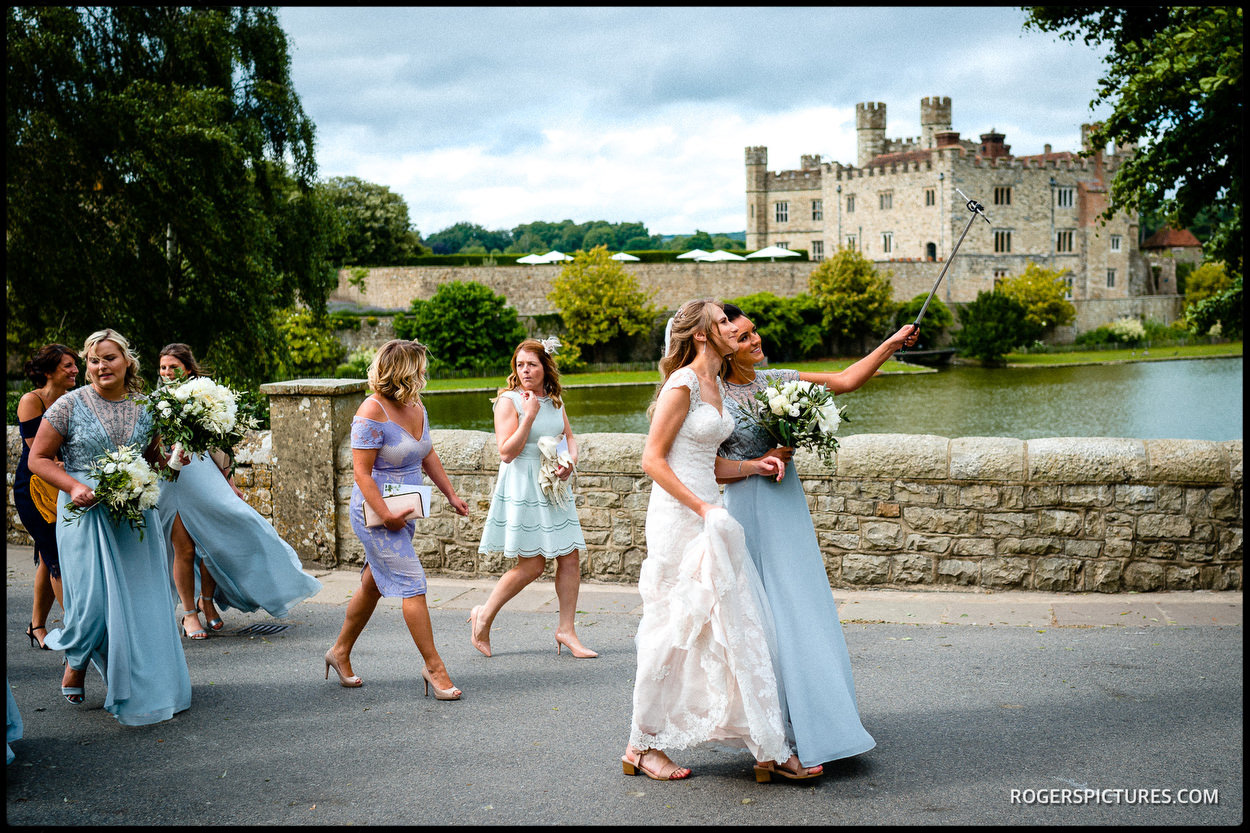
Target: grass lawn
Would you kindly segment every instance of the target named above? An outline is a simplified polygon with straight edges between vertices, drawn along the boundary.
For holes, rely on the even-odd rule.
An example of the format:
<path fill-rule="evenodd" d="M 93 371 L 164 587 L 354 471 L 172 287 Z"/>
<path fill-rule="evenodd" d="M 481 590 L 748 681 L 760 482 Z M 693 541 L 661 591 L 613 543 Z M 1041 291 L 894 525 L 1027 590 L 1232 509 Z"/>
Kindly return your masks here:
<path fill-rule="evenodd" d="M 1009 367 L 1077 365 L 1141 361 L 1153 361 L 1175 359 L 1238 356 L 1243 354 L 1243 342 L 1232 342 L 1221 344 L 1204 344 L 1161 347 L 1147 350 L 1142 348 L 1029 354 L 1009 353 L 1005 357 Z"/>

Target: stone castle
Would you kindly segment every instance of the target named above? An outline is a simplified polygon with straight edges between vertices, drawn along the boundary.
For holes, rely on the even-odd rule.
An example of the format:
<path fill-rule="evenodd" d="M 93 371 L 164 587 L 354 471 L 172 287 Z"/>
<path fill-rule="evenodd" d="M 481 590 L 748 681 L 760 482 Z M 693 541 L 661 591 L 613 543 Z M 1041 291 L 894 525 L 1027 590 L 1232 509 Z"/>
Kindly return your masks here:
<path fill-rule="evenodd" d="M 1053 151 L 1048 143 L 1041 154 L 1014 156 L 1004 134 L 992 129 L 973 142 L 952 129 L 950 97 L 928 97 L 920 100 L 922 136 L 904 139 L 887 139 L 885 103 L 861 103 L 856 106 L 857 158 L 854 165 L 822 160 L 819 155 L 803 155 L 799 170 L 768 171 L 767 147 L 746 147 L 746 247 L 754 250 L 770 245 L 807 249 L 812 260 L 824 259 L 842 247 L 856 249 L 894 275 L 896 300 L 927 292 L 938 273 L 932 266 L 924 270 L 928 287 L 909 263 L 939 262 L 947 258 L 971 216 L 957 189 L 982 204 L 992 226 L 977 220 L 969 230 L 938 294 L 947 302 L 968 302 L 1006 276 L 1019 274 L 1028 262 L 1066 272 L 1070 299 L 1079 301 L 1175 294 L 1175 269 L 1153 269 L 1140 250 L 1137 216 L 1120 213 L 1104 224 L 1099 216 L 1108 204 L 1108 185 L 1115 172 L 1135 151 L 1131 146 L 1097 150 L 1087 158 L 1074 151 Z M 1082 149 L 1088 149 L 1092 125 L 1082 125 Z"/>

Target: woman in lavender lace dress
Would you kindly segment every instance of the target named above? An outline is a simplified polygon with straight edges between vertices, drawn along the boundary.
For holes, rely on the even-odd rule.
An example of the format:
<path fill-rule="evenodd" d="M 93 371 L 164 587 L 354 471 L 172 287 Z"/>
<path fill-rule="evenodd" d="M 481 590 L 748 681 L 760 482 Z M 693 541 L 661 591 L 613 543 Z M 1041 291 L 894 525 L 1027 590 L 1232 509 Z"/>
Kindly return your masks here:
<path fill-rule="evenodd" d="M 426 683 L 426 694 L 433 685 L 437 699 L 452 700 L 460 697 L 435 646 L 427 604 L 425 574 L 412 543 L 417 523 L 391 511 L 383 500 L 384 491 L 396 485 L 421 485 L 426 474 L 459 515 L 468 515 L 468 505 L 456 494 L 432 444 L 427 414 L 419 398 L 426 381 L 427 349 L 416 341 L 392 340 L 381 347 L 367 373 L 372 393 L 357 410 L 351 433 L 354 485 L 349 509 L 351 525 L 365 548 L 366 564 L 361 573 L 361 589 L 352 595 L 338 640 L 325 655 L 326 677 L 332 667 L 343 687 L 358 687 L 364 682 L 352 672 L 350 657 L 352 649 L 382 596 L 401 598 L 404 621 L 426 664 L 421 673 Z M 367 527 L 363 509 L 366 501 L 382 520 L 382 526 Z"/>
<path fill-rule="evenodd" d="M 803 380 L 823 384 L 835 393 L 851 392 L 863 385 L 892 354 L 905 345 L 915 344 L 916 332 L 907 324 L 866 357 L 845 370 L 832 373 L 801 373 L 791 370 L 756 369 L 764 357 L 754 323 L 736 306 L 725 304 L 726 315 L 738 329 L 726 382 L 728 410 L 736 417 L 734 431 L 720 447 L 719 455 L 727 464 L 777 457 L 785 463 L 786 475 L 778 480 L 733 475 L 722 478 L 726 509 L 744 528 L 749 552 L 761 576 L 772 614 L 777 638 L 776 661 L 786 716 L 800 762 L 807 767 L 863 753 L 876 745 L 862 725 L 857 708 L 850 659 L 801 482 L 792 463 L 793 448 L 775 448 L 770 436 L 745 416 L 745 409 L 752 407 L 754 394 L 775 381 Z"/>

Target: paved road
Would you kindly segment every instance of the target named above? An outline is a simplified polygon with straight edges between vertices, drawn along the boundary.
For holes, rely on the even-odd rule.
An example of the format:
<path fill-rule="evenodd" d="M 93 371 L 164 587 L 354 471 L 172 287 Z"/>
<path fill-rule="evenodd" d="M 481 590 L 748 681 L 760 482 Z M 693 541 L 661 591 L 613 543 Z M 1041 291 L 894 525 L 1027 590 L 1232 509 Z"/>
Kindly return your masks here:
<path fill-rule="evenodd" d="M 532 585 L 505 610 L 493 630 L 494 658 L 484 658 L 468 645 L 467 609 L 487 596 L 492 581 L 434 580 L 429 594 L 436 639 L 465 698 L 457 703 L 422 697 L 420 662 L 394 602 L 384 601 L 358 644 L 353 664 L 366 686 L 350 690 L 324 680 L 320 657 L 338 631 L 355 573 L 324 573 L 324 590 L 280 622 L 288 628 L 267 636 L 237 634 L 249 625 L 274 621 L 264 614 L 227 613 L 224 635 L 185 644 L 193 685 L 192 709 L 154 727 L 122 728 L 102 708 L 103 684 L 94 671 L 88 675 L 86 704 L 75 708 L 59 698 L 59 654 L 29 649 L 24 634 L 30 603 L 30 549 L 8 546 L 6 671 L 26 727 L 7 772 L 6 815 L 10 825 L 66 825 L 555 824 L 1239 824 L 1243 819 L 1241 593 L 1179 593 L 1101 596 L 1026 593 L 836 592 L 852 657 L 863 721 L 879 745 L 863 755 L 833 764 L 814 782 L 755 784 L 746 755 L 702 750 L 676 756 L 696 771 L 688 782 L 667 784 L 623 776 L 618 761 L 628 730 L 639 600 L 633 587 L 585 585 L 579 602 L 578 633 L 601 657 L 583 661 L 554 653 L 555 595 L 549 582 Z M 1179 790 L 1218 791 L 1218 803 L 1181 804 Z M 1026 799 L 1052 798 L 1052 804 L 1012 802 L 1013 789 Z M 1084 800 L 1060 804 L 1065 788 Z"/>

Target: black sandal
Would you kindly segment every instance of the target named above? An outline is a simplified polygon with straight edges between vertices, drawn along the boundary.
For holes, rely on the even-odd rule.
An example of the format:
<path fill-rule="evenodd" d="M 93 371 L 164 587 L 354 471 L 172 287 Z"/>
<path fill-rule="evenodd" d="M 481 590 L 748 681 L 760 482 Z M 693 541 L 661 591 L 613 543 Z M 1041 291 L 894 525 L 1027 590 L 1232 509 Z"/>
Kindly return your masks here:
<path fill-rule="evenodd" d="M 34 626 L 32 621 L 25 632 L 29 639 L 32 648 L 39 648 L 45 650 L 52 650 L 36 638 L 34 631 L 41 630 L 47 631 L 46 625 Z"/>

